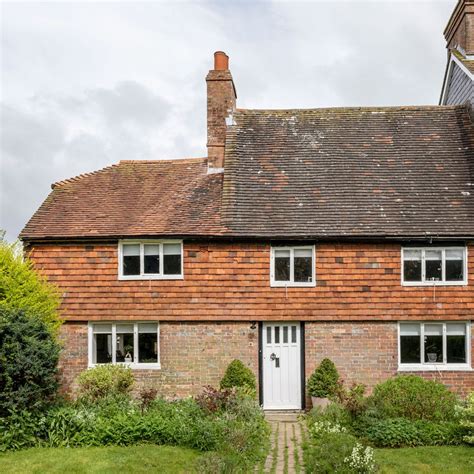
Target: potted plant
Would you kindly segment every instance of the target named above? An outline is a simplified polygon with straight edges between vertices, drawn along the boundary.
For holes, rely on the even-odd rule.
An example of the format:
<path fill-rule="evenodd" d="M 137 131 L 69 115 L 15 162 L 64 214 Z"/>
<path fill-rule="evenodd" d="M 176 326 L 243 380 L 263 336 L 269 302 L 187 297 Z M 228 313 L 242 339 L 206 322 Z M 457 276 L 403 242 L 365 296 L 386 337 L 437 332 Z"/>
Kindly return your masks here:
<path fill-rule="evenodd" d="M 311 397 L 313 407 L 318 406 L 324 408 L 330 403 L 330 398 L 336 395 L 337 385 L 339 379 L 339 375 L 335 365 L 330 359 L 324 358 L 308 380 L 308 393 Z"/>

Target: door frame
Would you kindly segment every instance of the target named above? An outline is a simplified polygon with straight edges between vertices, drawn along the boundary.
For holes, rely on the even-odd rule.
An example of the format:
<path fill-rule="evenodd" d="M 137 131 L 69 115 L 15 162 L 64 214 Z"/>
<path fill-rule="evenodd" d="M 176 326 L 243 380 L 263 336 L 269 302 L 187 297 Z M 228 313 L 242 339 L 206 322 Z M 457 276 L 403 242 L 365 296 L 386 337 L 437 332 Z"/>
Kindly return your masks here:
<path fill-rule="evenodd" d="M 305 366 L 305 325 L 304 321 L 299 321 L 300 327 L 300 368 L 301 390 L 301 408 L 303 411 L 306 407 L 306 397 Z M 263 407 L 264 396 L 263 369 L 263 323 L 268 321 L 260 321 L 258 324 L 258 377 L 259 399 L 260 406 Z M 289 321 L 281 321 L 282 324 Z"/>

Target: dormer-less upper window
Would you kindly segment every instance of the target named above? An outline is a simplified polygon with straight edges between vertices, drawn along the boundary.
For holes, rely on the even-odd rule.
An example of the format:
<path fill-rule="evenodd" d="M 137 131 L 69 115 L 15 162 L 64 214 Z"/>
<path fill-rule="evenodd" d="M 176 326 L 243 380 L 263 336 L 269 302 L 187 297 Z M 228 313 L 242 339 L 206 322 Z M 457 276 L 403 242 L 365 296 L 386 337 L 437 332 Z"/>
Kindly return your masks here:
<path fill-rule="evenodd" d="M 183 277 L 182 246 L 182 241 L 122 241 L 119 245 L 119 275 L 120 279 L 179 279 Z"/>
<path fill-rule="evenodd" d="M 271 252 L 271 286 L 315 286 L 315 253 L 314 246 L 297 246 L 293 247 L 272 247 Z"/>
<path fill-rule="evenodd" d="M 467 255 L 465 247 L 441 247 L 411 248 L 407 247 L 402 249 L 402 280 L 404 285 L 430 285 L 434 284 L 449 285 L 467 284 Z"/>

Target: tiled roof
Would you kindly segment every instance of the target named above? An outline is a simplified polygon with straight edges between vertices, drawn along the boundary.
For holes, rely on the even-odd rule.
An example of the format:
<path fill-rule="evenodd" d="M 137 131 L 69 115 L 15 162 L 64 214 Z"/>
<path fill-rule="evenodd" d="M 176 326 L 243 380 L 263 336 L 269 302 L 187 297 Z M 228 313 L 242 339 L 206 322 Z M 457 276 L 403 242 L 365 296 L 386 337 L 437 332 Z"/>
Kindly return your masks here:
<path fill-rule="evenodd" d="M 220 233 L 222 230 L 219 222 L 222 180 L 222 174 L 207 175 L 207 159 L 199 159 L 143 161 L 124 161 L 96 172 L 83 175 L 54 184 L 51 193 L 20 234 L 20 238 L 103 237 L 151 235 L 194 235 Z"/>
<path fill-rule="evenodd" d="M 207 174 L 207 159 L 195 159 L 163 161 L 126 161 L 102 170 L 58 183 L 20 235 L 23 239 L 84 237 L 167 236 L 219 236 L 284 238 L 335 237 L 418 237 L 429 236 L 474 237 L 474 147 L 473 126 L 466 108 L 458 106 L 430 107 L 360 108 L 297 110 L 238 110 L 234 115 L 235 124 L 227 132 L 225 174 Z"/>
<path fill-rule="evenodd" d="M 223 206 L 225 221 L 233 234 L 242 235 L 304 237 L 427 236 L 474 236 L 474 129 L 465 107 L 428 107 L 362 108 L 346 108 L 303 110 L 240 110 L 234 116 L 236 125 L 231 128 L 227 140 Z"/>

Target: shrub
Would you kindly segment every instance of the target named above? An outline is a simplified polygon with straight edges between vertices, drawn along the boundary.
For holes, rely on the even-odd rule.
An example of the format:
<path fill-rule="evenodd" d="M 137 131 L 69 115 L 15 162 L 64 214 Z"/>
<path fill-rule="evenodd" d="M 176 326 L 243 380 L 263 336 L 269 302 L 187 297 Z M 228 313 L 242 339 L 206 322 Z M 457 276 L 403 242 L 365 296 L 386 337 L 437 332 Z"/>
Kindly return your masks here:
<path fill-rule="evenodd" d="M 38 417 L 30 412 L 23 411 L 21 412 L 14 412 L 8 417 L 0 417 L 0 452 L 8 450 L 16 450 L 33 446 L 38 443 Z"/>
<path fill-rule="evenodd" d="M 25 410 L 32 411 L 43 410 L 55 396 L 58 388 L 57 369 L 60 348 L 45 323 L 41 319 L 27 317 L 23 311 L 18 310 L 0 309 L 0 417 L 5 417 L 12 413 Z"/>
<path fill-rule="evenodd" d="M 356 438 L 348 433 L 328 433 L 316 442 L 305 446 L 304 451 L 304 458 L 306 473 L 331 474 L 336 472 L 343 474 L 352 472 L 350 468 L 344 460 L 351 456 L 353 450 L 357 443 Z"/>
<path fill-rule="evenodd" d="M 107 365 L 100 365 L 84 371 L 78 376 L 77 381 L 79 385 L 79 394 L 80 398 L 91 401 L 128 394 L 130 391 L 134 382 L 134 378 L 131 369 L 121 365 L 105 364 Z"/>
<path fill-rule="evenodd" d="M 144 387 L 139 390 L 138 398 L 142 412 L 149 408 L 152 402 L 156 399 L 158 392 L 159 391 L 155 388 L 151 387 L 147 388 L 148 387 Z"/>
<path fill-rule="evenodd" d="M 342 404 L 335 402 L 330 404 L 324 408 L 320 407 L 313 407 L 307 416 L 307 419 L 309 427 L 313 424 L 318 421 L 328 421 L 332 423 L 338 424 L 342 426 L 347 428 L 351 426 L 352 418 L 350 414 Z"/>
<path fill-rule="evenodd" d="M 42 321 L 52 333 L 56 335 L 61 323 L 58 313 L 60 298 L 56 287 L 47 282 L 47 280 L 36 273 L 30 260 L 23 257 L 21 246 L 17 244 L 7 244 L 0 234 L 0 311 L 7 312 L 22 311 L 28 318 Z"/>
<path fill-rule="evenodd" d="M 352 451 L 351 455 L 345 458 L 344 461 L 345 465 L 350 468 L 351 472 L 358 473 L 372 473 L 377 471 L 374 455 L 374 450 L 370 447 L 364 447 L 361 443 L 356 443 Z"/>
<path fill-rule="evenodd" d="M 400 375 L 379 384 L 374 388 L 373 395 L 369 398 L 369 402 L 382 417 L 387 418 L 393 418 L 402 417 L 414 420 L 448 421 L 454 419 L 456 414 L 456 396 L 451 392 L 442 384 L 438 382 L 424 379 L 420 377 L 412 375 Z"/>
<path fill-rule="evenodd" d="M 357 429 L 358 433 L 370 443 L 378 447 L 389 447 L 393 448 L 398 447 L 426 446 L 441 445 L 454 445 L 462 443 L 462 434 L 458 423 L 448 422 L 433 422 L 418 420 L 411 420 L 403 418 L 394 418 L 392 419 L 377 419 L 367 420 Z"/>
<path fill-rule="evenodd" d="M 336 395 L 339 401 L 345 408 L 352 417 L 358 416 L 365 411 L 367 404 L 367 399 L 364 395 L 366 390 L 366 386 L 362 384 L 353 384 L 351 388 L 348 390 L 344 387 L 342 382 L 339 380 L 337 387 Z"/>
<path fill-rule="evenodd" d="M 463 438 L 464 442 L 474 445 L 474 392 L 471 392 L 467 398 L 467 406 L 463 411 L 461 425 L 465 432 Z"/>
<path fill-rule="evenodd" d="M 314 439 L 318 439 L 323 437 L 329 433 L 343 433 L 347 432 L 347 428 L 337 423 L 329 421 L 315 421 L 309 429 L 310 436 Z"/>
<path fill-rule="evenodd" d="M 202 410 L 208 413 L 214 413 L 226 409 L 229 403 L 232 392 L 230 389 L 216 389 L 211 386 L 205 386 L 202 393 L 195 397 L 195 400 Z"/>
<path fill-rule="evenodd" d="M 247 387 L 251 389 L 256 390 L 256 378 L 254 374 L 251 369 L 245 366 L 241 361 L 236 359 L 231 362 L 227 368 L 225 373 L 220 383 L 220 389 L 229 389 L 235 387 Z"/>
<path fill-rule="evenodd" d="M 308 394 L 313 397 L 326 398 L 332 397 L 336 394 L 339 375 L 334 363 L 330 359 L 324 358 L 308 380 Z"/>

